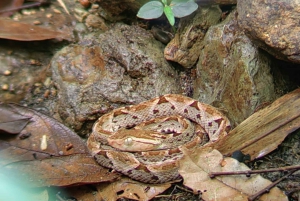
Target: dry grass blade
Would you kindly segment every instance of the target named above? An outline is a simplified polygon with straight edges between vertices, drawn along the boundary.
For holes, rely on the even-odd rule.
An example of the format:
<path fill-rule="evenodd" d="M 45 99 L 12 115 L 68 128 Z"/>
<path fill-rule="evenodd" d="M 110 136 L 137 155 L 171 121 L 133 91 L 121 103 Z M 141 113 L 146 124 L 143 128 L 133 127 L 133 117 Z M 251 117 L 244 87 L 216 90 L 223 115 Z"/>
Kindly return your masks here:
<path fill-rule="evenodd" d="M 70 14 L 64 2 L 62 1 L 64 0 L 57 0 L 58 2 L 63 8 L 66 12 L 66 13 L 70 15 Z"/>

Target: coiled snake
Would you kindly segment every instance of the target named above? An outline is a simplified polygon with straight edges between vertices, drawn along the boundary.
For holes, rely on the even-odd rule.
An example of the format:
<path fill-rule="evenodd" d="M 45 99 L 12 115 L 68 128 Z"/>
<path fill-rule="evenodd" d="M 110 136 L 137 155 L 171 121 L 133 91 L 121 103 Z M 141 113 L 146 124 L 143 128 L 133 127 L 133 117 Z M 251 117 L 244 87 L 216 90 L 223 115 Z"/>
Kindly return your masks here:
<path fill-rule="evenodd" d="M 92 133 L 88 140 L 88 148 L 99 164 L 105 167 L 114 169 L 136 180 L 147 183 L 161 183 L 175 180 L 179 178 L 178 170 L 179 166 L 178 162 L 183 156 L 180 149 L 184 146 L 190 150 L 201 143 L 203 133 L 209 137 L 209 142 L 213 142 L 221 136 L 227 135 L 230 128 L 229 120 L 220 112 L 215 108 L 209 105 L 201 103 L 193 99 L 181 95 L 173 94 L 167 94 L 136 105 L 116 109 L 100 117 L 94 124 Z"/>

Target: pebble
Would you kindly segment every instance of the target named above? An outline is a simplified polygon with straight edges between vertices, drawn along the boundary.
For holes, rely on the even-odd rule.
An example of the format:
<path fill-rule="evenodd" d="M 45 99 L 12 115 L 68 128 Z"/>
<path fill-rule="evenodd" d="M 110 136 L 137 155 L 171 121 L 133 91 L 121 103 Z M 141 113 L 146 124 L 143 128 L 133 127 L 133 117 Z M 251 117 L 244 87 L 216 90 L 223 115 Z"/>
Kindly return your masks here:
<path fill-rule="evenodd" d="M 51 78 L 49 77 L 47 77 L 43 84 L 44 84 L 45 87 L 49 87 L 51 83 Z"/>
<path fill-rule="evenodd" d="M 1 89 L 5 91 L 9 89 L 9 85 L 8 84 L 4 84 L 0 87 L 3 88 Z"/>
<path fill-rule="evenodd" d="M 34 84 L 35 87 L 39 87 L 42 86 L 42 83 L 37 83 L 39 82 L 35 83 Z"/>
<path fill-rule="evenodd" d="M 37 20 L 36 20 L 32 23 L 35 25 L 40 25 L 41 23 L 41 21 Z"/>
<path fill-rule="evenodd" d="M 50 94 L 51 93 L 49 89 L 48 89 L 44 92 L 44 96 L 43 94 L 44 98 L 48 98 Z"/>
<path fill-rule="evenodd" d="M 51 18 L 53 15 L 50 13 L 46 14 L 47 19 L 48 18 Z"/>
<path fill-rule="evenodd" d="M 94 9 L 98 9 L 99 7 L 99 5 L 97 4 L 93 4 L 91 8 Z"/>
<path fill-rule="evenodd" d="M 79 0 L 80 4 L 84 7 L 87 8 L 91 5 L 89 1 L 87 0 Z"/>
<path fill-rule="evenodd" d="M 6 76 L 11 75 L 12 72 L 10 70 L 6 70 L 2 73 Z"/>
<path fill-rule="evenodd" d="M 54 13 L 61 14 L 61 11 L 55 8 L 53 9 Z"/>

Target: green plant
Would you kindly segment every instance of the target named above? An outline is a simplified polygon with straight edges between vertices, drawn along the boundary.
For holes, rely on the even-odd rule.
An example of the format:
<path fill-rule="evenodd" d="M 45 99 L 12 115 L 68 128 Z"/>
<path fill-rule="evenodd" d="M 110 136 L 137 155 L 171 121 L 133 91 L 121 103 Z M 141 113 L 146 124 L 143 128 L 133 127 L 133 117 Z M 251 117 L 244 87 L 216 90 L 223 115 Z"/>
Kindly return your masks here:
<path fill-rule="evenodd" d="M 157 1 L 151 1 L 143 5 L 138 12 L 137 16 L 140 18 L 147 19 L 152 19 L 159 18 L 164 12 L 169 22 L 173 27 L 175 23 L 175 17 L 180 18 L 184 17 L 191 14 L 192 13 L 196 10 L 197 10 L 198 6 L 194 1 L 195 0 L 171 0 L 171 2 L 168 1 L 170 0 L 160 0 L 163 2 Z"/>

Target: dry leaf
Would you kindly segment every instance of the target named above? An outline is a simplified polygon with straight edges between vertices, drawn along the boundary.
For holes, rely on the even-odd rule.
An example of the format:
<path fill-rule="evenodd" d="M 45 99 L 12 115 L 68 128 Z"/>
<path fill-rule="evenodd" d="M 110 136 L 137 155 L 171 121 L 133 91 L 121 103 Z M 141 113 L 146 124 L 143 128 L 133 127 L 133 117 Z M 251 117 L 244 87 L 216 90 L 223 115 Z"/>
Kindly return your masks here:
<path fill-rule="evenodd" d="M 0 19 L 0 38 L 15 40 L 22 41 L 36 41 L 56 38 L 57 39 L 68 39 L 68 38 L 67 34 L 61 32 L 55 31 L 48 29 L 29 24 L 18 22 L 12 20 Z"/>
<path fill-rule="evenodd" d="M 14 163 L 7 165 L 0 169 L 0 171 L 5 173 L 7 175 L 18 175 L 17 179 L 19 183 L 25 181 L 27 186 L 33 187 L 54 186 L 68 186 L 82 184 L 98 183 L 99 182 L 111 181 L 117 178 L 118 174 L 111 173 L 106 169 L 98 165 L 93 158 L 87 154 L 75 154 L 68 156 L 54 157 L 42 160 L 24 161 L 18 163 Z"/>
<path fill-rule="evenodd" d="M 99 192 L 98 195 L 98 200 L 114 201 L 119 199 L 121 198 L 125 198 L 142 201 L 146 201 L 151 199 L 155 196 L 161 193 L 170 187 L 171 185 L 170 183 L 158 184 L 148 184 L 142 183 L 132 180 L 128 178 L 124 178 L 116 182 L 107 184 L 108 183 L 103 183 L 98 185 L 97 188 Z"/>
<path fill-rule="evenodd" d="M 264 156 L 278 147 L 288 134 L 296 130 L 300 127 L 300 88 L 290 93 L 283 96 L 275 101 L 267 107 L 255 113 L 248 118 L 231 131 L 228 135 L 211 145 L 213 148 L 218 150 L 224 155 L 229 155 L 236 150 L 240 150 L 245 154 L 249 154 L 252 160 Z"/>
<path fill-rule="evenodd" d="M 192 151 L 185 149 L 182 150 L 185 156 L 180 162 L 179 174 L 184 178 L 184 185 L 194 190 L 195 194 L 200 191 L 202 194 L 202 198 L 207 201 L 214 200 L 228 201 L 231 200 L 248 200 L 248 196 L 253 195 L 267 186 L 272 183 L 269 180 L 265 179 L 259 175 L 248 177 L 245 175 L 233 175 L 219 176 L 212 179 L 208 176 L 210 172 L 244 171 L 249 169 L 245 164 L 241 163 L 234 159 L 228 157 L 224 159 L 221 153 L 210 148 L 199 148 Z M 288 200 L 284 193 L 274 186 L 271 191 L 260 198 L 262 200 L 286 201 Z"/>
<path fill-rule="evenodd" d="M 18 175 L 17 180 L 22 181 L 26 181 L 28 186 L 36 187 L 45 186 L 67 186 L 77 184 L 110 181 L 118 177 L 118 174 L 108 172 L 108 170 L 98 165 L 89 153 L 81 138 L 65 126 L 53 119 L 45 115 L 33 110 L 13 104 L 0 104 L 0 117 L 10 112 L 21 119 L 30 119 L 30 121 L 18 135 L 13 135 L 0 132 L 0 172 L 4 172 L 8 175 Z M 18 124 L 18 118 L 14 118 L 15 124 Z"/>
<path fill-rule="evenodd" d="M 24 1 L 25 0 L 1 0 L 0 3 L 0 16 L 8 16 L 12 14 L 19 8 L 20 8 Z M 10 10 L 14 10 L 15 8 L 16 10 L 14 11 L 4 12 Z"/>
<path fill-rule="evenodd" d="M 11 134 L 16 134 L 20 133 L 29 122 L 30 120 L 30 118 L 25 117 L 13 111 L 8 109 L 3 105 L 0 108 L 0 131 Z"/>

